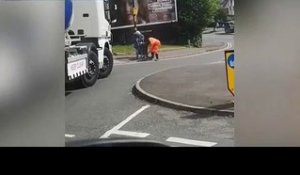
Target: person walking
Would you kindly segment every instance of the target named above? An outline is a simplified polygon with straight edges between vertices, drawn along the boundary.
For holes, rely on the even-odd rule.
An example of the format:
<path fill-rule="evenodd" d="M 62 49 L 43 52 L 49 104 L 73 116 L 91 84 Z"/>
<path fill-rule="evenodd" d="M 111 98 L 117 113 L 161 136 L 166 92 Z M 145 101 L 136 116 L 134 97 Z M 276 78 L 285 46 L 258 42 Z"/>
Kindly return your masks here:
<path fill-rule="evenodd" d="M 155 61 L 158 61 L 159 60 L 159 56 L 158 53 L 161 46 L 161 43 L 159 39 L 153 37 L 149 37 L 148 39 L 149 43 L 149 51 L 151 54 L 151 59 L 153 59 L 155 55 Z"/>

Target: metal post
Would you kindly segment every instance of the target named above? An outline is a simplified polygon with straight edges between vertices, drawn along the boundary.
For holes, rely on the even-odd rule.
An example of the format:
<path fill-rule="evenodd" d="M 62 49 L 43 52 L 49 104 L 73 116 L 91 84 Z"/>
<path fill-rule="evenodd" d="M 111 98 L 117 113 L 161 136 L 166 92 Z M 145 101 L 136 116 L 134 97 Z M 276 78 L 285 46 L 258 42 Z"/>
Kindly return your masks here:
<path fill-rule="evenodd" d="M 133 16 L 134 30 L 137 30 L 137 20 L 136 5 L 136 1 L 134 0 L 132 0 L 133 8 L 132 12 Z"/>

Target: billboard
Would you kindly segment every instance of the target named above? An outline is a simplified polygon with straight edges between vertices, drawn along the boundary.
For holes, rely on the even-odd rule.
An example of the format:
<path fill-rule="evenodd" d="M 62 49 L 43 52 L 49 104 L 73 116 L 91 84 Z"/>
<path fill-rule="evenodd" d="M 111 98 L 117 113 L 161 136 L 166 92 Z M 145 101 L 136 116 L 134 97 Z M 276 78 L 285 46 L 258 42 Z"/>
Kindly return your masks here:
<path fill-rule="evenodd" d="M 111 5 L 110 10 L 111 19 L 113 20 L 116 19 L 116 23 L 112 23 L 112 29 L 128 28 L 134 26 L 134 18 L 133 14 L 134 10 L 137 14 L 136 19 L 137 26 L 143 26 L 159 24 L 167 23 L 176 22 L 178 21 L 177 12 L 177 7 L 176 0 L 110 0 Z"/>

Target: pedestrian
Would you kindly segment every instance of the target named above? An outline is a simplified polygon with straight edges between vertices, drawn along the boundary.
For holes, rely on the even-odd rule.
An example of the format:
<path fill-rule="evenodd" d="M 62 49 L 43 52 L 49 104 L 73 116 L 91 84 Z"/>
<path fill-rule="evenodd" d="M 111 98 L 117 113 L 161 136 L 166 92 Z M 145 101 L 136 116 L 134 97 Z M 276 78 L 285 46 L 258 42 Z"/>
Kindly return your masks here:
<path fill-rule="evenodd" d="M 144 52 L 145 44 L 145 39 L 144 35 L 139 31 L 137 29 L 134 33 L 134 47 L 136 50 L 136 58 L 138 61 L 144 58 L 145 56 L 145 50 Z"/>
<path fill-rule="evenodd" d="M 161 46 L 161 43 L 159 39 L 153 37 L 149 37 L 148 39 L 149 43 L 149 51 L 151 54 L 151 59 L 153 59 L 155 55 L 155 58 L 156 56 L 155 61 L 157 61 L 159 60 L 159 56 L 158 53 Z"/>

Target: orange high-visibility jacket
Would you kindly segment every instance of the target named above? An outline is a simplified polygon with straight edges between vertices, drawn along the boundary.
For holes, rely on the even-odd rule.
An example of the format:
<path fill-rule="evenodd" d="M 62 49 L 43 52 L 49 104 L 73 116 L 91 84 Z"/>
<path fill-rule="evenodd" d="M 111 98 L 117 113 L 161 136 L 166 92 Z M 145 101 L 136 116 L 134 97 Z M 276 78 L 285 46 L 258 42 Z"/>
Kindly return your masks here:
<path fill-rule="evenodd" d="M 150 37 L 149 40 L 150 46 L 149 44 L 149 49 L 151 53 L 157 54 L 160 48 L 161 44 L 160 40 L 156 39 L 157 38 Z"/>

